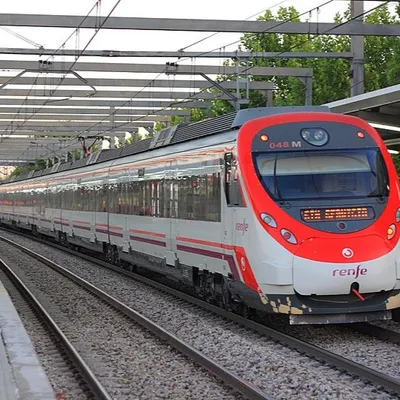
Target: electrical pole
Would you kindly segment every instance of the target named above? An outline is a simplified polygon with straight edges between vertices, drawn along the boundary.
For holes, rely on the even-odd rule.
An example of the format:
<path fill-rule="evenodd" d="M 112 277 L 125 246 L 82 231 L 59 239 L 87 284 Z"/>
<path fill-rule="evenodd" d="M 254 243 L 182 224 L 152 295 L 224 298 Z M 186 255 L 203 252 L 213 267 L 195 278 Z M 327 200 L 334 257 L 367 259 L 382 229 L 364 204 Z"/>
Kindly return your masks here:
<path fill-rule="evenodd" d="M 351 69 L 351 83 L 350 96 L 355 96 L 364 93 L 364 36 L 359 36 L 351 35 L 351 51 L 353 56 L 352 60 Z M 364 6 L 363 1 L 359 0 L 351 0 L 351 18 L 355 18 L 355 22 L 362 26 L 363 22 L 363 16 L 357 17 L 364 12 Z"/>

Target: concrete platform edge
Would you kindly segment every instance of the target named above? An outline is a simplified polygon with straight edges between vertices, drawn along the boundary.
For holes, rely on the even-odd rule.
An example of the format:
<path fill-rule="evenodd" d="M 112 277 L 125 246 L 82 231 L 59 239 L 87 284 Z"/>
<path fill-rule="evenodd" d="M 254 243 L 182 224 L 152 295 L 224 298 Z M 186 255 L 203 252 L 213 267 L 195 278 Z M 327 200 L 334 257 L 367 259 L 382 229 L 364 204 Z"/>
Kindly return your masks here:
<path fill-rule="evenodd" d="M 37 358 L 36 352 L 20 318 L 10 298 L 8 293 L 0 281 L 0 375 L 2 371 L 3 379 L 7 379 L 6 386 L 0 389 L 0 398 L 9 395 L 4 399 L 17 400 L 55 400 L 54 392 L 44 371 Z M 14 387 L 14 394 L 10 394 L 10 387 Z"/>

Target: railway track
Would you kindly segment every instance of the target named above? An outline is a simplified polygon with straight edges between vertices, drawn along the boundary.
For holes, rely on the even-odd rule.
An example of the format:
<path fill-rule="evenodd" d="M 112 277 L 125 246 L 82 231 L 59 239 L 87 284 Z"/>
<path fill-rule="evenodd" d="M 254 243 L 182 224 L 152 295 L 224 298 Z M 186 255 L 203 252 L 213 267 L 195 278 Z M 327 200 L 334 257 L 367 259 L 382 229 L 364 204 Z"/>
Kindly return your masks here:
<path fill-rule="evenodd" d="M 400 345 L 400 333 L 372 324 L 366 323 L 360 323 L 358 324 L 354 324 L 354 326 L 350 326 L 349 329 L 378 338 L 378 339 L 387 341 L 395 344 Z"/>
<path fill-rule="evenodd" d="M 21 245 L 1 237 L 1 240 L 17 248 L 26 254 L 60 274 L 64 277 L 80 286 L 114 309 L 149 331 L 158 338 L 167 343 L 176 349 L 198 365 L 204 368 L 217 378 L 234 390 L 238 392 L 246 398 L 257 400 L 268 400 L 273 398 L 269 394 L 231 372 L 190 345 L 181 340 L 158 325 L 134 310 L 77 275 L 39 254 Z M 111 400 L 112 398 L 96 376 L 76 350 L 63 332 L 52 319 L 32 293 L 12 269 L 3 262 L 1 266 L 12 281 L 29 299 L 48 321 L 57 336 L 62 340 L 71 358 L 81 373 L 85 381 L 91 389 L 96 399 L 104 399 Z"/>
<path fill-rule="evenodd" d="M 296 350 L 300 353 L 326 363 L 361 379 L 367 380 L 375 385 L 383 387 L 390 392 L 400 394 L 400 380 L 365 366 L 305 341 L 277 330 L 247 319 L 217 307 L 179 291 L 164 285 L 161 283 L 132 272 L 127 271 L 123 269 L 89 256 L 52 243 L 51 246 L 55 247 L 61 250 L 85 259 L 100 266 L 110 269 L 163 291 L 181 299 L 186 302 L 193 304 L 212 312 L 226 319 L 234 322 L 270 338 L 277 342 Z M 393 331 L 394 336 L 388 331 L 381 328 L 375 331 L 380 333 L 380 338 L 397 343 L 398 337 Z M 370 324 L 359 324 L 359 328 L 367 329 Z M 15 243 L 8 241 L 11 245 L 16 245 Z M 45 244 L 49 245 L 48 241 L 44 241 Z"/>
<path fill-rule="evenodd" d="M 71 359 L 65 346 L 57 335 L 57 330 L 51 328 L 47 322 L 42 316 L 39 307 L 27 297 L 23 290 L 16 286 L 4 271 L 4 269 L 0 267 L 0 280 L 7 291 L 21 319 L 26 331 L 30 337 L 31 342 L 53 389 L 57 399 L 90 400 L 95 399 L 94 394 Z M 69 397 L 64 397 L 67 392 Z M 0 266 L 3 262 L 0 259 Z"/>
<path fill-rule="evenodd" d="M 0 267 L 15 287 L 23 296 L 30 305 L 34 308 L 41 319 L 45 322 L 55 339 L 61 344 L 69 358 L 73 363 L 75 367 L 79 372 L 82 378 L 90 389 L 95 399 L 104 400 L 113 400 L 111 398 L 103 386 L 70 341 L 65 335 L 58 325 L 42 305 L 40 301 L 36 297 L 28 288 L 11 268 L 4 261 L 0 259 Z"/>

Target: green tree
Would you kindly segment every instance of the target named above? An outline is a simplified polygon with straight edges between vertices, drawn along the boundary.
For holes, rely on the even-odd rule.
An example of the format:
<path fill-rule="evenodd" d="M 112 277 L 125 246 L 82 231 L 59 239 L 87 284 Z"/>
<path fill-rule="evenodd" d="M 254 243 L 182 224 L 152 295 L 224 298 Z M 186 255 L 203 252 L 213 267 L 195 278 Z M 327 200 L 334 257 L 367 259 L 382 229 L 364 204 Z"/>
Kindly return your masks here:
<path fill-rule="evenodd" d="M 366 91 L 370 91 L 396 84 L 400 82 L 400 38 L 395 36 L 381 37 L 370 36 L 365 38 L 365 81 Z M 392 16 L 387 5 L 385 5 L 376 10 L 365 18 L 365 23 L 378 24 L 397 24 L 400 22 L 398 13 Z"/>
<path fill-rule="evenodd" d="M 391 154 L 392 159 L 393 161 L 398 175 L 400 175 L 400 154 Z"/>
<path fill-rule="evenodd" d="M 24 165 L 16 167 L 11 173 L 9 176 L 10 178 L 13 177 L 21 176 L 22 175 L 27 174 L 32 171 L 37 171 L 42 170 L 46 168 L 46 161 L 43 159 L 38 159 L 33 163 L 28 163 Z"/>
<path fill-rule="evenodd" d="M 154 133 L 161 131 L 163 129 L 165 129 L 166 125 L 162 122 L 158 121 L 156 121 L 154 127 Z"/>
<path fill-rule="evenodd" d="M 257 66 L 272 67 L 301 67 L 313 69 L 313 96 L 312 103 L 317 105 L 349 97 L 351 84 L 351 62 L 347 59 L 340 59 L 326 58 L 318 59 L 308 58 L 288 59 L 278 57 L 265 59 L 251 59 L 247 62 L 249 67 Z M 241 37 L 240 51 L 260 52 L 350 52 L 350 36 L 292 34 L 246 33 Z M 379 37 L 369 36 L 364 38 L 365 52 L 365 92 L 371 91 L 396 84 L 400 82 L 400 37 Z M 268 77 L 252 76 L 253 81 L 272 81 L 276 87 L 274 91 L 274 105 L 280 106 L 299 105 L 305 104 L 305 86 L 297 77 L 282 77 L 272 76 Z M 216 99 L 212 101 L 213 105 L 210 110 L 190 109 L 190 122 L 195 122 L 203 119 L 228 113 L 235 109 L 228 101 Z M 381 6 L 365 17 L 365 22 L 372 24 L 400 24 L 400 2 L 395 14 L 391 13 L 387 5 Z M 269 9 L 257 20 L 264 21 L 281 21 L 300 22 L 300 16 L 295 7 L 280 7 L 275 16 Z M 251 90 L 248 107 L 259 107 L 265 105 L 266 99 L 264 95 L 256 90 Z M 344 23 L 350 19 L 350 9 L 341 14 L 337 13 L 334 18 L 335 23 Z M 237 79 L 235 75 L 220 75 L 217 81 L 233 81 Z M 220 94 L 217 89 L 204 89 L 210 93 Z M 233 62 L 226 62 L 225 65 L 233 65 Z"/>
<path fill-rule="evenodd" d="M 342 59 L 295 59 L 274 58 L 270 59 L 250 59 L 249 66 L 280 67 L 296 67 L 313 68 L 313 104 L 319 104 L 336 100 L 347 96 L 349 89 L 349 61 Z M 281 34 L 272 34 L 264 33 L 256 34 L 250 33 L 243 36 L 241 40 L 241 50 L 245 51 L 270 52 L 313 52 L 342 52 L 350 50 L 349 38 L 345 36 L 317 36 Z M 277 89 L 274 98 L 274 105 L 301 105 L 305 103 L 305 85 L 295 77 L 255 77 L 254 80 L 261 81 L 268 79 L 275 83 Z M 281 7 L 278 11 L 276 17 L 269 11 L 257 19 L 265 21 L 284 21 L 299 22 L 300 18 L 297 10 L 293 7 Z M 338 14 L 335 17 L 335 22 L 339 23 L 343 21 L 343 17 Z M 264 99 L 260 99 L 259 105 L 264 104 Z"/>
<path fill-rule="evenodd" d="M 278 57 L 265 59 L 249 59 L 249 66 L 280 67 L 304 67 L 313 69 L 313 104 L 321 104 L 349 97 L 351 82 L 351 66 L 349 60 L 328 58 L 322 59 L 287 59 Z M 350 52 L 350 37 L 343 35 L 338 36 L 328 35 L 322 35 L 254 33 L 246 33 L 241 37 L 240 51 L 259 52 Z M 399 83 L 400 79 L 400 37 L 374 37 L 369 36 L 364 38 L 365 46 L 365 86 L 366 92 Z M 303 105 L 305 101 L 305 85 L 295 77 L 254 77 L 255 81 L 271 80 L 277 88 L 274 92 L 274 105 Z M 366 23 L 377 24 L 395 24 L 400 23 L 400 4 L 397 9 L 397 15 L 392 14 L 386 5 L 375 10 L 364 18 Z M 293 7 L 281 7 L 275 15 L 269 10 L 257 20 L 266 21 L 281 21 L 300 22 L 299 12 Z M 227 101 L 214 100 L 211 115 L 222 115 L 234 109 Z M 250 91 L 249 107 L 264 106 L 266 99 L 259 91 Z M 336 23 L 341 23 L 350 19 L 350 10 L 342 14 L 337 13 L 334 19 Z M 219 80 L 236 80 L 235 76 L 221 76 Z"/>

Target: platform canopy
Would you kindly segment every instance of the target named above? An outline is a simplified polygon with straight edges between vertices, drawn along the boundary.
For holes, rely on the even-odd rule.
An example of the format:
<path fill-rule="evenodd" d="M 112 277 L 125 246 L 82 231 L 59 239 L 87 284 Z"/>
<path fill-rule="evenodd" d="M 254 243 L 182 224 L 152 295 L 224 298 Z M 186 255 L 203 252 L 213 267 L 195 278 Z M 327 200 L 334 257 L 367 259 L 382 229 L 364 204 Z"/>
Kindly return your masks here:
<path fill-rule="evenodd" d="M 364 119 L 377 129 L 381 135 L 389 149 L 395 152 L 400 150 L 400 85 L 396 85 L 348 98 L 325 104 L 333 112 L 357 116 Z"/>

